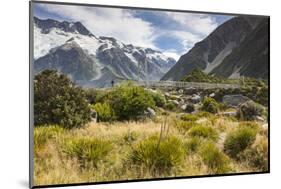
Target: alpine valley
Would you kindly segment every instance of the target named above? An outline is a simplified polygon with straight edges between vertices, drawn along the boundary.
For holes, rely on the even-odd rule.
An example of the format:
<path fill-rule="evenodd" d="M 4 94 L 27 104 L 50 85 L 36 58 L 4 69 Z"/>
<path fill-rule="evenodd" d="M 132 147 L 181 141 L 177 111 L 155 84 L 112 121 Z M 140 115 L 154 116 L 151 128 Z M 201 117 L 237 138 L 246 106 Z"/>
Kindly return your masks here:
<path fill-rule="evenodd" d="M 48 19 L 44 20 L 34 17 L 34 68 L 35 74 L 46 69 L 54 69 L 66 74 L 79 85 L 91 87 L 106 87 L 111 86 L 111 81 L 118 82 L 124 80 L 160 80 L 164 75 L 176 62 L 173 58 L 168 57 L 159 51 L 148 48 L 139 47 L 131 44 L 125 44 L 118 40 L 112 37 L 98 37 L 94 35 L 80 22 L 68 22 L 64 21 L 60 22 L 52 19 Z"/>

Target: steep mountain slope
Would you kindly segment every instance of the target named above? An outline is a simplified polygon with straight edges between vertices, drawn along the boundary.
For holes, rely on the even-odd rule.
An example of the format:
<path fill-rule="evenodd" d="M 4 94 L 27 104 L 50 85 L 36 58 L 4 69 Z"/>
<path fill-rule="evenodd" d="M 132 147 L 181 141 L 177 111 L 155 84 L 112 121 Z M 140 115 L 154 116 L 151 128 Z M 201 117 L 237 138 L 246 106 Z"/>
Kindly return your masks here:
<path fill-rule="evenodd" d="M 246 37 L 239 47 L 235 48 L 231 54 L 224 59 L 222 63 L 211 72 L 212 74 L 221 75 L 225 77 L 235 78 L 241 75 L 249 77 L 268 79 L 268 61 L 269 51 L 268 47 L 269 43 L 269 35 L 268 28 L 269 20 L 265 17 L 252 33 Z"/>
<path fill-rule="evenodd" d="M 224 75 L 223 70 L 218 71 L 214 72 L 222 63 L 225 59 L 227 57 L 232 54 L 234 49 L 238 49 L 242 43 L 253 31 L 259 24 L 262 20 L 262 17 L 239 16 L 231 19 L 221 25 L 217 28 L 208 36 L 200 42 L 196 43 L 194 47 L 188 52 L 184 55 L 180 57 L 179 61 L 165 74 L 162 80 L 180 80 L 194 69 L 197 68 L 202 70 L 206 73 L 214 73 L 218 75 Z"/>
<path fill-rule="evenodd" d="M 111 37 L 97 37 L 79 22 L 72 23 L 68 22 L 60 22 L 50 19 L 44 20 L 34 17 L 34 65 L 36 73 L 44 69 L 56 69 L 70 76 L 73 80 L 82 85 L 103 87 L 110 86 L 112 80 L 120 81 L 129 79 L 134 80 L 142 80 L 146 79 L 153 80 L 159 80 L 176 62 L 174 59 L 167 57 L 160 52 L 149 48 L 145 48 L 124 44 L 116 39 Z"/>

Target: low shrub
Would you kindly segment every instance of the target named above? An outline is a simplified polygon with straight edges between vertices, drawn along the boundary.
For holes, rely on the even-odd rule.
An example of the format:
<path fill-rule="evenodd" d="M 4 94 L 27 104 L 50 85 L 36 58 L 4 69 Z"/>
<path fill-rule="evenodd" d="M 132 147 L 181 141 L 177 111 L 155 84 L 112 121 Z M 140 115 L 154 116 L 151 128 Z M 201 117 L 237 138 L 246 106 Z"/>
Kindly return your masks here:
<path fill-rule="evenodd" d="M 208 112 L 204 111 L 200 111 L 195 114 L 195 115 L 200 118 L 208 118 L 212 116 L 212 114 Z"/>
<path fill-rule="evenodd" d="M 202 143 L 202 139 L 199 137 L 192 137 L 190 138 L 189 138 L 185 144 L 186 149 L 188 153 L 196 153 L 199 149 L 199 148 Z"/>
<path fill-rule="evenodd" d="M 259 126 L 260 127 L 258 123 L 251 121 L 241 121 L 243 122 L 239 122 L 239 127 L 247 127 L 255 130 L 259 130 Z"/>
<path fill-rule="evenodd" d="M 194 122 L 198 120 L 199 119 L 196 115 L 190 114 L 185 114 L 181 116 L 180 119 L 184 121 L 190 121 Z"/>
<path fill-rule="evenodd" d="M 166 103 L 165 97 L 162 95 L 158 93 L 156 93 L 150 92 L 150 94 L 152 97 L 154 101 L 156 106 L 159 107 L 160 107 L 164 108 Z"/>
<path fill-rule="evenodd" d="M 133 150 L 130 155 L 129 158 L 130 161 L 139 168 L 143 168 L 149 171 L 152 175 L 162 175 L 169 174 L 173 168 L 177 167 L 183 162 L 185 151 L 181 140 L 176 137 L 172 136 L 167 137 L 160 141 L 158 136 L 151 136 L 137 144 L 137 145 L 133 147 Z"/>
<path fill-rule="evenodd" d="M 82 167 L 90 163 L 92 166 L 97 167 L 98 163 L 102 160 L 104 160 L 106 155 L 111 151 L 112 147 L 111 143 L 108 141 L 100 139 L 85 137 L 80 137 L 78 138 L 68 138 L 64 139 L 62 146 L 62 150 L 65 154 L 71 158 L 73 158 L 77 159 Z"/>
<path fill-rule="evenodd" d="M 175 111 L 177 107 L 174 103 L 170 102 L 167 102 L 165 106 L 165 109 L 172 111 Z"/>
<path fill-rule="evenodd" d="M 188 135 L 194 137 L 200 137 L 208 139 L 215 141 L 217 141 L 218 137 L 218 133 L 217 132 L 214 128 L 207 126 L 199 125 L 197 125 L 193 127 L 188 131 Z"/>
<path fill-rule="evenodd" d="M 184 112 L 189 113 L 191 113 L 195 111 L 195 107 L 194 104 L 190 103 L 186 103 L 184 108 Z"/>
<path fill-rule="evenodd" d="M 201 149 L 200 151 L 200 155 L 204 164 L 206 164 L 211 173 L 220 174 L 226 173 L 230 171 L 231 171 L 231 169 L 229 163 L 230 162 L 227 156 L 216 147 L 213 143 L 209 142 L 204 144 L 203 144 Z"/>
<path fill-rule="evenodd" d="M 212 113 L 217 113 L 219 110 L 220 104 L 213 99 L 214 98 L 209 97 L 205 97 L 202 103 L 202 105 L 201 110 Z"/>
<path fill-rule="evenodd" d="M 139 135 L 137 132 L 133 131 L 128 131 L 128 132 L 124 134 L 123 138 L 125 142 L 125 143 L 129 143 L 129 144 L 137 140 L 137 139 Z"/>
<path fill-rule="evenodd" d="M 112 121 L 116 119 L 116 117 L 113 110 L 112 110 L 111 106 L 107 103 L 98 103 L 93 106 L 94 109 L 97 113 L 97 117 L 98 121 Z"/>
<path fill-rule="evenodd" d="M 255 140 L 255 139 L 257 132 L 256 130 L 249 127 L 239 127 L 227 135 L 225 140 L 224 143 L 224 150 L 229 156 L 233 158 L 237 158 L 239 153 L 243 151 L 252 144 Z"/>
<path fill-rule="evenodd" d="M 237 112 L 237 118 L 241 120 L 255 120 L 256 116 L 262 116 L 263 111 L 264 113 L 264 108 L 260 105 L 252 101 L 247 101 L 239 106 Z"/>
<path fill-rule="evenodd" d="M 55 125 L 45 125 L 43 126 L 35 127 L 34 130 L 34 147 L 35 151 L 39 150 L 45 145 L 48 140 L 53 139 L 64 132 L 64 129 L 62 127 Z"/>
<path fill-rule="evenodd" d="M 268 169 L 268 141 L 267 137 L 260 137 L 259 139 L 255 141 L 255 142 L 251 147 L 247 149 L 239 155 L 239 159 L 244 162 L 247 162 L 250 166 L 254 168 L 258 171 L 267 171 Z"/>
<path fill-rule="evenodd" d="M 173 125 L 180 133 L 185 134 L 193 127 L 199 125 L 198 123 L 190 121 L 186 121 L 175 119 L 174 118 Z"/>

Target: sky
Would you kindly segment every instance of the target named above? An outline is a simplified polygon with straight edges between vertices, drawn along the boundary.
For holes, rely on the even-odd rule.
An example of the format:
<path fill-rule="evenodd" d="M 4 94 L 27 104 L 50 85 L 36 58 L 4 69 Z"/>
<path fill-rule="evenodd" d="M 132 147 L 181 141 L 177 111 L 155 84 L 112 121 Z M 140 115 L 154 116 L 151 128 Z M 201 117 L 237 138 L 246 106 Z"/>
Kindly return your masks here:
<path fill-rule="evenodd" d="M 58 20 L 58 21 L 81 22 L 93 34 L 97 36 L 102 36 L 113 37 L 126 44 L 132 44 L 136 46 L 147 47 L 163 52 L 166 55 L 172 57 L 177 60 L 182 55 L 188 52 L 193 47 L 195 43 L 201 41 L 220 25 L 232 17 L 227 15 L 206 14 L 179 12 L 173 12 L 149 10 L 143 10 L 100 7 L 94 7 L 71 5 L 45 4 L 36 3 L 34 7 L 34 16 L 44 19 L 48 18 Z"/>

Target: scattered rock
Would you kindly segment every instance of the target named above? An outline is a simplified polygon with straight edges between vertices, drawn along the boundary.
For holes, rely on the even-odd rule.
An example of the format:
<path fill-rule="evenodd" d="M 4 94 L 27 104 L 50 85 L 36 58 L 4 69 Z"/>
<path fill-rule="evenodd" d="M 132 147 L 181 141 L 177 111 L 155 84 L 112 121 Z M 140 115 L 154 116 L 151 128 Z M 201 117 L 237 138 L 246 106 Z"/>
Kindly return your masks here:
<path fill-rule="evenodd" d="M 223 98 L 222 102 L 228 106 L 233 107 L 237 107 L 241 104 L 245 103 L 245 102 L 250 100 L 249 98 L 240 94 L 236 95 L 225 95 Z"/>
<path fill-rule="evenodd" d="M 184 90 L 183 92 L 183 89 L 179 89 L 178 92 L 179 94 L 183 94 Z"/>
<path fill-rule="evenodd" d="M 151 117 L 152 117 L 156 116 L 156 112 L 151 108 L 149 106 L 147 109 L 148 116 Z"/>
<path fill-rule="evenodd" d="M 208 96 L 211 97 L 213 97 L 211 98 L 215 97 L 215 93 L 212 93 Z"/>
<path fill-rule="evenodd" d="M 189 103 L 183 105 L 182 104 L 181 109 L 187 113 L 191 113 L 195 111 L 195 108 L 193 104 Z"/>
<path fill-rule="evenodd" d="M 236 116 L 236 112 L 222 112 L 221 115 L 226 116 Z"/>
<path fill-rule="evenodd" d="M 254 120 L 258 121 L 263 122 L 265 121 L 263 117 L 259 116 L 255 116 Z"/>
<path fill-rule="evenodd" d="M 190 100 L 191 100 L 191 102 L 195 103 L 199 103 L 201 99 L 201 97 L 199 95 L 195 94 L 193 94 Z"/>
<path fill-rule="evenodd" d="M 91 121 L 96 123 L 97 121 L 98 114 L 97 113 L 94 109 L 91 109 Z"/>
<path fill-rule="evenodd" d="M 180 103 L 176 100 L 170 100 L 171 102 L 178 106 L 179 104 Z"/>

